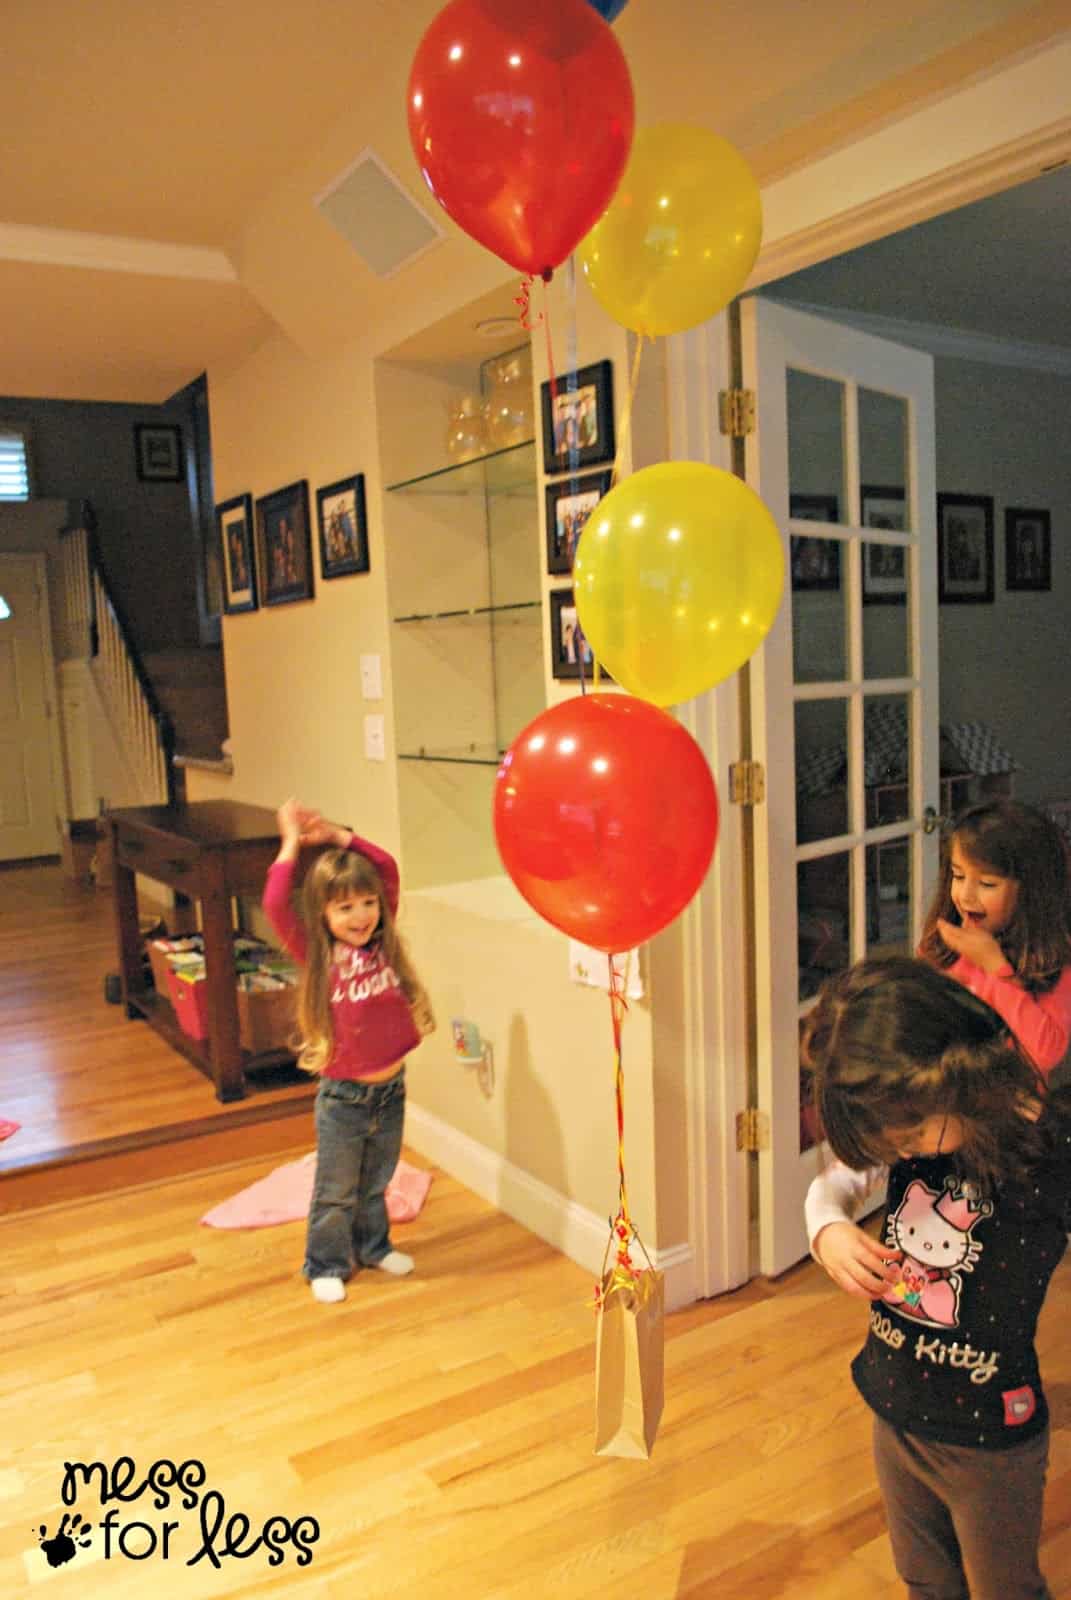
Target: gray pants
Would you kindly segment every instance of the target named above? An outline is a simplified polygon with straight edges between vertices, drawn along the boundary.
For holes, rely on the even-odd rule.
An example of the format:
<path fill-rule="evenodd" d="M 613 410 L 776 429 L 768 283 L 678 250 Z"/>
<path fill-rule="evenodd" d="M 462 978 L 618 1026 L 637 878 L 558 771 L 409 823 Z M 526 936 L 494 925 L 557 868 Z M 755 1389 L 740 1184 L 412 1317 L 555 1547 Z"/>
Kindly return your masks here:
<path fill-rule="evenodd" d="M 951 1446 L 920 1439 L 875 1417 L 873 1437 L 875 1464 L 885 1506 L 896 1568 L 912 1600 L 1051 1600 L 1051 1594 L 1037 1563 L 1049 1445 L 1048 1429 L 1018 1445 L 999 1450 Z"/>

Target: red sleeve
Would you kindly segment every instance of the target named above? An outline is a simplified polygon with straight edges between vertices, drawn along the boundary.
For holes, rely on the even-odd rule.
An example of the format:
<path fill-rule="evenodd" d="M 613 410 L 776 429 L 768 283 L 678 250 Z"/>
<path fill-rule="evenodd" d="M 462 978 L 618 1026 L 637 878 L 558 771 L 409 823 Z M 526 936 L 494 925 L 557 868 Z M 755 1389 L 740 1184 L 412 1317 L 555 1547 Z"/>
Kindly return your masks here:
<path fill-rule="evenodd" d="M 1011 968 L 996 974 L 985 973 L 961 956 L 949 970 L 950 974 L 989 1005 L 1001 1016 L 1040 1071 L 1047 1076 L 1066 1054 L 1071 1043 L 1071 967 L 1065 968 L 1055 986 L 1045 993 L 1035 996 L 1027 992 L 1013 977 Z"/>
<path fill-rule="evenodd" d="M 266 916 L 288 951 L 300 962 L 305 963 L 307 949 L 304 926 L 294 910 L 291 900 L 295 863 L 275 861 L 270 867 L 267 875 L 262 904 Z"/>
<path fill-rule="evenodd" d="M 396 916 L 398 908 L 400 880 L 398 867 L 395 858 L 380 847 L 354 833 L 351 838 L 348 848 L 365 856 L 376 868 L 381 878 L 392 917 Z"/>

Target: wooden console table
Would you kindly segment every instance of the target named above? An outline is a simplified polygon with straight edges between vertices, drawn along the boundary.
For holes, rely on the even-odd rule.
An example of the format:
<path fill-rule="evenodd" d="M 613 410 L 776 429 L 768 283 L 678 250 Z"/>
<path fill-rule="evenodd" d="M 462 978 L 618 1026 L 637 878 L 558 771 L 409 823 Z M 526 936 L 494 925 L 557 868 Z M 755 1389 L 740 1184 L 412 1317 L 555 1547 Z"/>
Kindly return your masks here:
<path fill-rule="evenodd" d="M 287 1051 L 249 1058 L 240 1046 L 233 945 L 232 898 L 240 894 L 260 899 L 267 870 L 280 848 L 275 814 L 267 809 L 229 801 L 203 801 L 183 805 L 115 809 L 106 815 L 114 865 L 114 903 L 122 993 L 130 1016 L 141 1016 L 213 1082 L 218 1100 L 228 1103 L 246 1094 L 244 1068 L 254 1061 L 261 1066 L 294 1059 Z M 181 1028 L 168 1001 L 145 983 L 135 884 L 136 873 L 168 885 L 184 896 L 200 901 L 205 953 L 208 1038 L 196 1041 Z"/>

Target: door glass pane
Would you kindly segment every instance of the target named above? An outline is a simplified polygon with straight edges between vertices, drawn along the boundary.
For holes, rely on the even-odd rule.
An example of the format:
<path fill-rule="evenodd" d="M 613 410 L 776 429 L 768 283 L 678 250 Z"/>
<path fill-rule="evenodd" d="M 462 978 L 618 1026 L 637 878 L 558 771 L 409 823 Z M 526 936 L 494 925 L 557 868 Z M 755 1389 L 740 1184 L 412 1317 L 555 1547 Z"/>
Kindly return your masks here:
<path fill-rule="evenodd" d="M 866 852 L 867 945 L 868 955 L 910 954 L 911 921 L 909 855 L 908 840 L 869 845 Z"/>
<path fill-rule="evenodd" d="M 794 682 L 842 681 L 847 675 L 847 620 L 846 611 L 847 545 L 839 540 L 821 538 L 817 528 L 815 536 L 795 535 L 791 536 L 791 578 Z"/>
<path fill-rule="evenodd" d="M 864 706 L 864 779 L 866 806 L 866 826 L 871 827 L 906 819 L 910 814 L 908 718 L 907 695 L 892 696 L 868 696 Z"/>
<path fill-rule="evenodd" d="M 843 521 L 846 508 L 844 488 L 844 436 L 845 392 L 843 383 L 790 368 L 787 372 L 788 443 L 789 453 L 790 516 L 801 515 L 831 522 Z"/>
<path fill-rule="evenodd" d="M 909 525 L 905 504 L 905 494 L 908 478 L 907 471 L 908 409 L 906 400 L 902 397 L 860 387 L 858 393 L 860 476 L 862 522 L 864 526 L 906 529 Z"/>
<path fill-rule="evenodd" d="M 906 546 L 866 541 L 862 545 L 863 583 L 863 671 L 866 678 L 906 677 L 909 673 L 909 613 L 906 603 L 908 572 L 908 551 Z"/>
<path fill-rule="evenodd" d="M 843 699 L 798 702 L 795 707 L 795 736 L 797 811 L 797 841 L 802 843 L 843 834 L 848 828 L 847 755 L 847 702 Z"/>
<path fill-rule="evenodd" d="M 799 863 L 797 867 L 799 1000 L 805 1000 L 815 993 L 827 976 L 849 965 L 850 899 L 849 852 L 838 853 Z"/>

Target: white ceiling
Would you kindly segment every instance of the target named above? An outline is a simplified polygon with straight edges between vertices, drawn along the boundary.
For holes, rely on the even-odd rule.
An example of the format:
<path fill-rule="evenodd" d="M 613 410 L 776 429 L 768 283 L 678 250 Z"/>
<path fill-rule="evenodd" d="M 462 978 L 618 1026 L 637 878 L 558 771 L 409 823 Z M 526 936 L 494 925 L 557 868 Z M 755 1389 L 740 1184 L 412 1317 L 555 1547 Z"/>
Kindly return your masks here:
<path fill-rule="evenodd" d="M 236 364 L 279 330 L 308 350 L 364 327 L 386 327 L 399 305 L 447 279 L 475 297 L 492 283 L 480 251 L 446 221 L 446 240 L 387 283 L 376 278 L 315 212 L 314 197 L 366 148 L 373 148 L 418 202 L 432 207 L 407 144 L 404 104 L 409 63 L 441 0 L 306 0 L 283 7 L 260 0 L 184 0 L 180 6 L 149 6 L 142 0 L 5 0 L 0 70 L 0 276 L 0 395 L 160 402 L 200 372 Z M 763 181 L 1043 44 L 1067 28 L 1067 0 L 751 0 L 631 0 L 614 27 L 632 69 L 639 123 L 672 118 L 710 125 L 742 149 Z"/>
<path fill-rule="evenodd" d="M 1018 344 L 1051 347 L 1071 355 L 1071 165 L 1057 171 L 834 258 L 769 285 L 763 292 L 800 304 L 864 314 L 855 320 L 874 317 L 902 319 L 919 327 L 921 343 L 929 332 L 939 344 L 943 332 L 971 333 Z"/>

